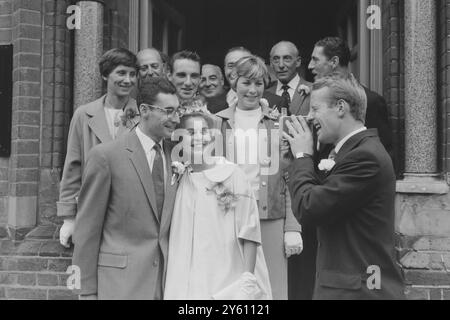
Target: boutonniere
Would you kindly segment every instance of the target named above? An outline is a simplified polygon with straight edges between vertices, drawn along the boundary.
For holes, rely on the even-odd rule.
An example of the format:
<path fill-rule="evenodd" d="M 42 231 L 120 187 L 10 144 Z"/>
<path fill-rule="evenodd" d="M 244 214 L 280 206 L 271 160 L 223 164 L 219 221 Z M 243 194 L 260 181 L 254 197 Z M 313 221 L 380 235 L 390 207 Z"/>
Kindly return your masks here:
<path fill-rule="evenodd" d="M 330 159 L 322 159 L 319 164 L 318 167 L 320 171 L 324 171 L 328 172 L 332 170 L 336 164 L 334 160 Z"/>
<path fill-rule="evenodd" d="M 310 94 L 311 90 L 312 89 L 308 86 L 303 84 L 299 86 L 298 89 L 299 94 L 306 96 L 307 96 Z"/>
<path fill-rule="evenodd" d="M 206 188 L 207 193 L 212 193 L 216 196 L 219 206 L 220 207 L 227 213 L 233 208 L 236 206 L 236 203 L 241 196 L 246 196 L 244 195 L 236 194 L 231 191 L 223 182 L 219 182 L 214 184 L 211 188 Z"/>
<path fill-rule="evenodd" d="M 189 173 L 193 171 L 191 164 L 189 162 L 183 163 L 184 162 L 173 161 L 171 165 L 173 174 L 172 177 L 171 181 L 171 185 L 175 185 L 174 184 L 179 182 L 183 175 L 187 172 Z"/>
<path fill-rule="evenodd" d="M 122 116 L 121 117 L 121 122 L 123 126 L 129 129 L 131 129 L 136 126 L 139 122 L 140 117 L 139 116 L 139 115 L 135 110 L 130 108 L 131 109 L 126 109 Z"/>

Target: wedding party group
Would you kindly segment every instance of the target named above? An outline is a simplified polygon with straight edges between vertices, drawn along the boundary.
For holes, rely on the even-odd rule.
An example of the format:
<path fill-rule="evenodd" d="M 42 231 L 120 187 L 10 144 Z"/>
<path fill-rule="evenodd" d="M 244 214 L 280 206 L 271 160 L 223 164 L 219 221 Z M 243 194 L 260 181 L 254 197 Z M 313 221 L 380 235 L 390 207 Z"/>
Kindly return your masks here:
<path fill-rule="evenodd" d="M 350 71 L 351 52 L 346 42 L 337 37 L 326 37 L 315 44 L 308 67 L 314 76 L 314 83 L 306 81 L 299 72 L 302 62 L 298 48 L 290 41 L 280 41 L 272 47 L 268 63 L 242 46 L 224 51 L 224 66 L 203 64 L 199 55 L 193 51 L 184 50 L 169 56 L 153 48 L 147 48 L 135 54 L 126 49 L 116 48 L 105 52 L 98 63 L 106 94 L 97 100 L 76 108 L 70 126 L 67 149 L 56 213 L 65 220 L 60 232 L 60 243 L 67 248 L 74 244 L 73 265 L 79 267 L 81 278 L 80 299 L 123 300 L 223 300 L 404 299 L 404 282 L 395 254 L 394 206 L 396 178 L 392 160 L 393 150 L 388 108 L 383 98 L 362 85 Z"/>

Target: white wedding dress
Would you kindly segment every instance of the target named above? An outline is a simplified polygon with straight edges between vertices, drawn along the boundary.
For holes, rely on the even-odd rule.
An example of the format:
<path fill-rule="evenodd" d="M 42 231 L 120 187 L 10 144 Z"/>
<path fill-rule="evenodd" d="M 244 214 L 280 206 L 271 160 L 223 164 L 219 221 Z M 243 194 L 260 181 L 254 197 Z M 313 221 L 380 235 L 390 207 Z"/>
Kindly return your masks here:
<path fill-rule="evenodd" d="M 182 178 L 177 192 L 171 226 L 169 245 L 168 263 L 165 286 L 164 299 L 174 300 L 243 299 L 272 299 L 269 276 L 261 245 L 261 240 L 258 209 L 245 175 L 238 167 L 222 158 L 217 158 L 217 165 L 213 168 L 202 172 L 185 174 Z M 219 206 L 216 193 L 206 191 L 216 184 L 222 182 L 231 191 L 238 196 L 235 207 L 227 212 Z M 254 275 L 245 272 L 245 266 L 243 252 L 243 239 L 258 243 L 256 267 Z"/>

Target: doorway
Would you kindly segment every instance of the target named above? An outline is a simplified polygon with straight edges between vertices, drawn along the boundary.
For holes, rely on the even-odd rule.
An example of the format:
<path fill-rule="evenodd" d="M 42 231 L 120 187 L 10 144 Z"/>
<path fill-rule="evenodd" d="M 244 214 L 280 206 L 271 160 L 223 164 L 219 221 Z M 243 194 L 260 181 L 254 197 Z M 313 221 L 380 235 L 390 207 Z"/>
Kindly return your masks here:
<path fill-rule="evenodd" d="M 182 14 L 185 20 L 183 47 L 197 52 L 202 58 L 202 62 L 223 66 L 224 56 L 228 49 L 237 46 L 243 46 L 268 61 L 270 50 L 275 43 L 282 40 L 287 40 L 296 44 L 299 49 L 303 61 L 301 73 L 311 81 L 312 75 L 306 70 L 314 45 L 316 41 L 327 36 L 340 36 L 347 39 L 351 37 L 354 45 L 354 41 L 357 37 L 356 33 L 357 1 L 307 0 L 273 0 L 267 1 L 251 0 L 167 0 L 165 2 Z M 348 16 L 352 16 L 353 25 L 348 26 Z M 352 33 L 348 37 L 348 32 Z"/>

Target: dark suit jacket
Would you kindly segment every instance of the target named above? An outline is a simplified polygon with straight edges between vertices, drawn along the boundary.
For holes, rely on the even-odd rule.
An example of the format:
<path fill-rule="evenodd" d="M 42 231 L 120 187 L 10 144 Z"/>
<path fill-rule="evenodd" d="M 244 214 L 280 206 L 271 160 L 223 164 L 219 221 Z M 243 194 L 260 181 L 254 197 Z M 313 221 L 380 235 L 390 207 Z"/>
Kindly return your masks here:
<path fill-rule="evenodd" d="M 151 172 L 142 146 L 134 130 L 111 143 L 102 144 L 92 149 L 88 157 L 79 198 L 78 209 L 74 238 L 75 248 L 72 263 L 80 267 L 81 275 L 81 295 L 97 294 L 99 299 L 152 299 L 159 298 L 163 287 L 168 251 L 169 232 L 177 185 L 171 185 L 170 149 L 164 145 L 167 166 L 165 199 L 161 218 L 157 213 L 156 200 Z"/>
<path fill-rule="evenodd" d="M 389 120 L 389 114 L 388 107 L 384 98 L 378 94 L 365 87 L 364 88 L 366 93 L 367 99 L 366 126 L 368 129 L 375 128 L 378 130 L 378 134 L 381 141 L 383 145 L 393 160 L 393 138 Z"/>
<path fill-rule="evenodd" d="M 226 100 L 227 92 L 229 91 L 225 91 L 225 92 L 218 96 L 210 98 L 205 98 L 205 100 L 207 104 L 207 108 L 212 114 L 216 114 L 228 108 L 228 104 Z"/>
<path fill-rule="evenodd" d="M 399 268 L 396 263 L 394 247 L 394 204 L 396 180 L 391 159 L 380 142 L 375 130 L 367 130 L 352 137 L 345 143 L 335 159 L 336 165 L 325 179 L 321 180 L 315 172 L 313 160 L 308 158 L 298 159 L 289 167 L 289 187 L 292 197 L 293 210 L 301 224 L 306 223 L 317 227 L 318 238 L 317 269 L 314 299 L 403 299 L 403 283 Z M 381 271 L 381 290 L 370 290 L 365 282 L 370 275 L 367 271 L 369 266 L 378 266 Z"/>
<path fill-rule="evenodd" d="M 289 106 L 288 101 L 284 98 L 272 93 L 267 90 L 265 92 L 264 90 L 263 98 L 267 100 L 269 104 L 269 108 L 273 109 L 276 105 L 277 110 L 281 112 L 281 108 L 285 108 L 289 110 Z"/>
<path fill-rule="evenodd" d="M 289 106 L 289 114 L 294 115 L 300 115 L 305 116 L 309 114 L 310 108 L 310 95 L 306 95 L 302 94 L 302 96 L 297 90 L 299 86 L 304 85 L 311 87 L 313 85 L 309 82 L 300 77 L 300 81 L 298 86 L 295 90 L 293 98 Z M 276 95 L 276 91 L 278 82 L 274 82 L 266 91 Z"/>

